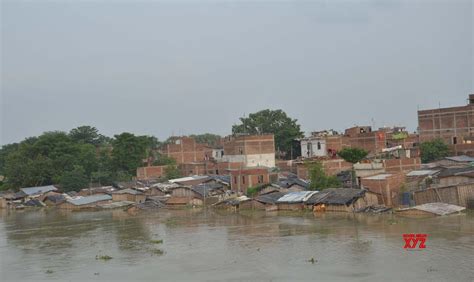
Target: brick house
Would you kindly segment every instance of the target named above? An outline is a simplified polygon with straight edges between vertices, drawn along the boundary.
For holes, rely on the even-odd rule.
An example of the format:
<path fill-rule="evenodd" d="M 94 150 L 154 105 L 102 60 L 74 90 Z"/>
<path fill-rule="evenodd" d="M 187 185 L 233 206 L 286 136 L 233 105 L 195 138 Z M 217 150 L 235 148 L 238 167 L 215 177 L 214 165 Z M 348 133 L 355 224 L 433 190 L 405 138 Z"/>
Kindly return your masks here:
<path fill-rule="evenodd" d="M 389 207 L 396 207 L 399 205 L 400 191 L 405 182 L 405 173 L 383 173 L 372 176 L 361 178 L 361 186 L 366 189 L 379 195 L 379 203 Z"/>

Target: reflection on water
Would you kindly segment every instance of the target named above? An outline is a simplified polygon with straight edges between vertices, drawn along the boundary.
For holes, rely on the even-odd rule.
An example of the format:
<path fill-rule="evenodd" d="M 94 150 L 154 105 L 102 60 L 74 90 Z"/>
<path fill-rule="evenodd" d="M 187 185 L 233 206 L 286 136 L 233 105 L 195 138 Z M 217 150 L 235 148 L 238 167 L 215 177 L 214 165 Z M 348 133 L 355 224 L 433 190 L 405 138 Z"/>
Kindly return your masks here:
<path fill-rule="evenodd" d="M 282 212 L 243 212 L 237 213 L 209 210 L 161 210 L 157 212 L 131 215 L 121 211 L 87 212 L 64 212 L 46 209 L 34 211 L 0 211 L 0 281 L 39 280 L 154 280 L 158 277 L 168 280 L 301 280 L 341 280 L 378 281 L 388 276 L 390 280 L 461 281 L 473 281 L 474 225 L 474 214 L 469 214 L 423 219 L 404 218 L 393 215 L 341 214 L 328 213 L 322 214 Z M 425 233 L 429 235 L 426 249 L 410 251 L 403 249 L 404 242 L 401 235 L 405 233 Z M 96 260 L 97 255 L 111 255 L 111 260 Z"/>

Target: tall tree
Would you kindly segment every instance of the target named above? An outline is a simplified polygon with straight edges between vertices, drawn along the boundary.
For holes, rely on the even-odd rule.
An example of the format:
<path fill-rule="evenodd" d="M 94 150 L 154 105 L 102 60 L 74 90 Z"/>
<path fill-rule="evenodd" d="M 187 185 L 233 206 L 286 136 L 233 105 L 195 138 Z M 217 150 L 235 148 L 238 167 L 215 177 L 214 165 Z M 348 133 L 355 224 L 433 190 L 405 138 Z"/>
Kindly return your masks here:
<path fill-rule="evenodd" d="M 70 129 L 69 135 L 72 140 L 79 143 L 83 143 L 95 145 L 98 145 L 100 141 L 99 138 L 100 136 L 97 129 L 95 127 L 89 126 L 80 126 L 71 130 Z"/>
<path fill-rule="evenodd" d="M 449 147 L 445 144 L 443 140 L 439 139 L 435 139 L 435 140 L 423 142 L 420 145 L 421 162 L 426 163 L 438 160 L 443 158 L 449 155 Z"/>
<path fill-rule="evenodd" d="M 149 144 L 147 143 L 145 138 L 129 133 L 125 133 L 120 134 L 114 136 L 112 155 L 112 161 L 114 168 L 118 171 L 122 171 L 128 174 L 130 177 L 135 174 L 137 168 L 143 165 L 143 161 L 147 156 L 147 148 Z"/>
<path fill-rule="evenodd" d="M 241 124 L 235 125 L 232 128 L 233 133 L 242 133 L 257 134 L 270 133 L 274 134 L 276 150 L 282 153 L 283 157 L 287 158 L 287 159 L 295 156 L 295 152 L 298 151 L 298 144 L 293 141 L 304 136 L 296 119 L 293 119 L 287 116 L 285 112 L 281 110 L 272 110 L 266 109 L 249 115 L 249 117 L 244 117 L 240 118 Z"/>
<path fill-rule="evenodd" d="M 60 185 L 61 183 L 61 188 L 65 191 L 78 191 L 82 189 L 87 187 L 89 183 L 89 180 L 87 176 L 83 167 L 78 165 L 76 165 L 72 170 L 64 172 L 61 178 Z"/>

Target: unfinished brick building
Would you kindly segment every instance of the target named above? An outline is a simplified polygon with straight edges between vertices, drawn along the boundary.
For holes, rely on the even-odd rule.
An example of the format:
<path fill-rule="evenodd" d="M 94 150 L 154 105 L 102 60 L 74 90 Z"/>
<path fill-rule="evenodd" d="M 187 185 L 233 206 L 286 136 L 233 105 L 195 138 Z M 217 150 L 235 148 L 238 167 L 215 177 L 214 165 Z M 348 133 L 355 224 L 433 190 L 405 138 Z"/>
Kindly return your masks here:
<path fill-rule="evenodd" d="M 182 136 L 184 137 L 173 137 L 171 143 L 167 144 L 161 149 L 161 153 L 176 160 L 177 164 L 196 162 L 203 162 L 204 160 L 208 160 L 212 157 L 213 149 L 205 144 L 196 143 L 195 138 L 188 137 Z"/>
<path fill-rule="evenodd" d="M 455 154 L 465 154 L 473 156 L 474 152 L 474 94 L 470 94 L 468 104 L 463 106 L 443 108 L 424 110 L 418 111 L 418 127 L 420 142 L 428 141 L 439 138 L 449 145 L 452 150 Z"/>
<path fill-rule="evenodd" d="M 246 168 L 242 169 L 238 169 L 228 170 L 231 177 L 231 190 L 237 192 L 241 192 L 245 194 L 247 193 L 248 188 L 260 186 L 271 182 L 271 175 L 268 170 L 268 168 Z"/>
<path fill-rule="evenodd" d="M 262 135 L 234 135 L 226 137 L 223 142 L 224 156 L 223 154 L 221 162 L 234 163 L 242 163 L 243 167 L 257 167 L 261 166 L 270 167 L 275 167 L 275 151 L 274 134 L 264 134 Z"/>
<path fill-rule="evenodd" d="M 367 189 L 372 192 L 377 193 L 379 197 L 379 203 L 389 207 L 399 207 L 401 188 L 405 182 L 405 173 L 383 173 L 372 176 L 361 178 L 361 186 Z"/>

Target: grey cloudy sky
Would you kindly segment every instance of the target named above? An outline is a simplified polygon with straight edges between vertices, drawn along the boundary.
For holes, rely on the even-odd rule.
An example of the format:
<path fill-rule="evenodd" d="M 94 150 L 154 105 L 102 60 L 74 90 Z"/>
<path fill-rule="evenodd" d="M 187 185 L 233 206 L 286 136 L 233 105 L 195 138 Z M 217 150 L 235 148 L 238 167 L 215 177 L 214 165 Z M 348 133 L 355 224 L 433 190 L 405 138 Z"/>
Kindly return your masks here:
<path fill-rule="evenodd" d="M 194 1 L 2 1 L 1 28 L 2 41 L 1 82 L 1 143 L 17 142 L 27 137 L 51 130 L 67 130 L 83 124 L 96 126 L 103 134 L 111 135 L 126 131 L 138 134 L 151 134 L 163 139 L 172 134 L 188 134 L 206 132 L 229 134 L 232 126 L 244 114 L 267 108 L 284 110 L 292 117 L 297 118 L 305 131 L 333 128 L 339 130 L 357 124 L 372 124 L 372 118 L 376 126 L 405 125 L 412 131 L 417 127 L 416 108 L 463 105 L 469 93 L 474 93 L 473 22 L 473 0 L 424 1 L 244 1 Z"/>

